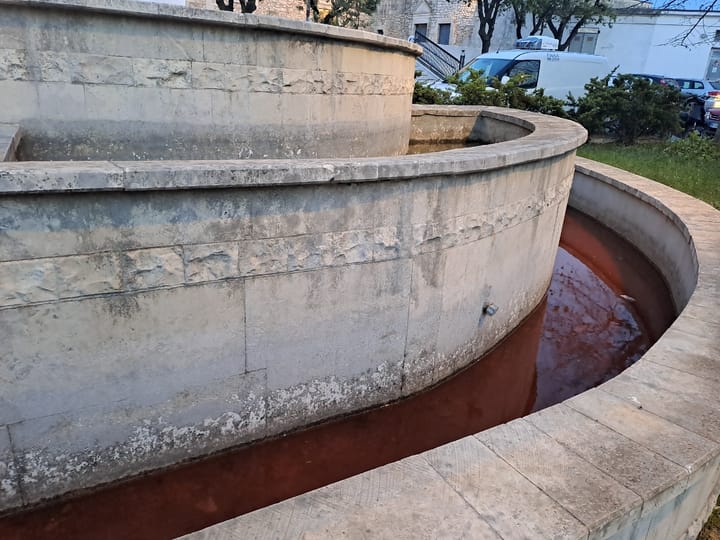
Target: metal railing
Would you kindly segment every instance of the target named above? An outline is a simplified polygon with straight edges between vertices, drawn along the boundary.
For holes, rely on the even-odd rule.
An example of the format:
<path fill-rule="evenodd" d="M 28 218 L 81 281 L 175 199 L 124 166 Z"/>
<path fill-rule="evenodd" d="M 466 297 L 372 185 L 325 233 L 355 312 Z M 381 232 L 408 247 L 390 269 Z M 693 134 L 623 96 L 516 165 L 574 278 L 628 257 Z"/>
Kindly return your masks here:
<path fill-rule="evenodd" d="M 414 35 L 414 42 L 423 47 L 423 54 L 418 59 L 419 62 L 430 70 L 434 74 L 443 79 L 457 72 L 462 66 L 460 60 L 449 53 L 439 45 L 431 40 L 421 32 L 416 31 Z"/>

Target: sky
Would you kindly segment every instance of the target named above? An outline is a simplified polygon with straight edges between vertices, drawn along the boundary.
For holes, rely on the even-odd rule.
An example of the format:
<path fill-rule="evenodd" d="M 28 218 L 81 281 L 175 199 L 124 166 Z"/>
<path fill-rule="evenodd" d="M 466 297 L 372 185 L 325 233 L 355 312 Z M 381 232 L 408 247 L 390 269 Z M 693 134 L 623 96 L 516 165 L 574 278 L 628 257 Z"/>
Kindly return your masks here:
<path fill-rule="evenodd" d="M 668 4 L 672 3 L 670 9 L 701 10 L 706 9 L 714 3 L 712 10 L 716 11 L 720 10 L 720 1 L 714 2 L 711 0 L 652 0 L 653 7 L 658 8 L 667 8 Z"/>

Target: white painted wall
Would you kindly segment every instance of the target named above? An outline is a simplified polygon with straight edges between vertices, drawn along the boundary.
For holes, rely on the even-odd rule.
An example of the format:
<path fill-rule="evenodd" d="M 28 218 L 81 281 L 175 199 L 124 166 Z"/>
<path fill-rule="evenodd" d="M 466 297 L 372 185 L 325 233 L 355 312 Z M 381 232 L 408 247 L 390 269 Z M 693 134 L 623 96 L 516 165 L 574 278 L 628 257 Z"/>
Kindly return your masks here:
<path fill-rule="evenodd" d="M 672 44 L 673 39 L 690 27 L 700 14 L 696 12 L 665 12 L 658 16 L 640 16 L 636 15 L 619 17 L 612 27 L 601 26 L 596 53 L 607 57 L 611 66 L 620 65 L 619 72 L 648 73 L 679 77 L 704 78 L 715 30 L 720 29 L 720 12 L 708 15 L 702 26 L 695 30 L 690 40 L 690 45 L 684 47 Z M 720 47 L 720 43 L 716 43 L 715 47 Z"/>
<path fill-rule="evenodd" d="M 668 11 L 660 12 L 648 10 L 647 14 L 620 15 L 612 26 L 600 26 L 596 54 L 606 56 L 612 67 L 619 66 L 619 72 L 660 74 L 673 77 L 704 78 L 707 69 L 712 46 L 720 49 L 720 41 L 714 41 L 716 30 L 720 30 L 720 12 L 709 13 L 695 30 L 685 46 L 672 44 L 673 40 L 697 21 L 702 13 L 695 11 Z M 514 46 L 515 36 L 510 14 L 506 12 L 498 18 L 491 50 L 508 49 Z M 477 36 L 477 17 L 474 15 L 474 26 L 470 36 L 453 34 L 453 39 L 447 49 L 456 56 L 461 49 L 466 49 L 466 59 L 470 59 L 475 51 L 479 50 L 480 42 Z"/>

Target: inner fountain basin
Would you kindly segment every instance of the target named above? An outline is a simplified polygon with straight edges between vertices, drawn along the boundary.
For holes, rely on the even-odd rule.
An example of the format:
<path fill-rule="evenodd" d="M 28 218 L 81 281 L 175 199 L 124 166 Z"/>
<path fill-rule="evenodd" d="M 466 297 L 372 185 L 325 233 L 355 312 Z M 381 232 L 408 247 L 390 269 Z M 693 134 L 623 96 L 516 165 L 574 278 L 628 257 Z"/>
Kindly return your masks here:
<path fill-rule="evenodd" d="M 521 324 L 485 356 L 433 388 L 400 401 L 179 468 L 161 473 L 0 521 L 0 536 L 9 540 L 29 536 L 39 539 L 45 537 L 95 538 L 99 536 L 147 539 L 176 537 L 361 472 L 436 447 L 556 403 L 603 382 L 632 364 L 671 323 L 675 312 L 664 281 L 655 268 L 629 244 L 591 219 L 569 208 L 566 218 L 548 296 Z M 242 489 L 238 489 L 237 479 L 242 478 Z"/>
<path fill-rule="evenodd" d="M 526 137 L 495 144 L 421 155 L 363 159 L 124 162 L 8 162 L 2 166 L 2 316 L 11 361 L 3 364 L 3 424 L 14 444 L 6 462 L 21 464 L 7 469 L 6 508 L 32 503 L 277 434 L 324 419 L 397 399 L 433 384 L 482 355 L 530 313 L 546 293 L 572 177 L 573 149 L 584 140 L 585 130 L 570 122 L 500 109 L 447 109 L 445 116 L 430 108 L 418 108 L 412 117 L 416 132 L 435 138 L 439 128 L 465 141 L 471 133 L 494 133 L 493 138 Z M 488 301 L 501 308 L 492 318 L 483 313 Z M 63 373 L 63 385 L 54 384 L 58 372 Z"/>

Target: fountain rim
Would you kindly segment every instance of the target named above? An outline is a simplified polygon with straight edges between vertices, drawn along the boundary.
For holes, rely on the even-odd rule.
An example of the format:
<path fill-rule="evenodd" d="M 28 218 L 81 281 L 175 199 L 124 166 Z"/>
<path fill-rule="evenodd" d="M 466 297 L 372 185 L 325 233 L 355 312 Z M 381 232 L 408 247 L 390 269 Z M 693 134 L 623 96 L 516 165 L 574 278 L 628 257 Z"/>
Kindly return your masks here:
<path fill-rule="evenodd" d="M 167 19 L 194 25 L 206 24 L 267 31 L 292 33 L 333 40 L 356 42 L 382 48 L 400 49 L 404 52 L 417 56 L 422 55 L 422 47 L 411 42 L 366 31 L 346 28 L 273 16 L 203 9 L 160 3 L 135 0 L 0 0 L 2 5 L 52 8 L 111 14 L 136 18 L 153 19 Z"/>
<path fill-rule="evenodd" d="M 587 140 L 587 131 L 581 126 L 571 121 L 541 114 L 498 107 L 436 106 L 415 106 L 412 111 L 413 116 L 432 115 L 483 119 L 512 125 L 529 132 L 524 136 L 490 144 L 422 154 L 380 157 L 317 159 L 284 159 L 156 161 L 43 161 L 3 162 L 0 166 L 0 194 L 60 193 L 79 192 L 168 190 L 336 184 L 402 180 L 441 175 L 461 175 L 469 172 L 488 171 L 563 155 L 573 151 Z M 16 134 L 5 139 L 8 146 L 15 144 L 22 135 L 22 127 L 14 126 Z"/>

